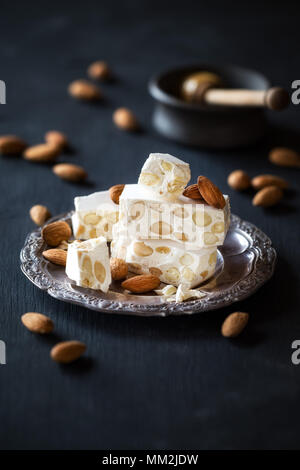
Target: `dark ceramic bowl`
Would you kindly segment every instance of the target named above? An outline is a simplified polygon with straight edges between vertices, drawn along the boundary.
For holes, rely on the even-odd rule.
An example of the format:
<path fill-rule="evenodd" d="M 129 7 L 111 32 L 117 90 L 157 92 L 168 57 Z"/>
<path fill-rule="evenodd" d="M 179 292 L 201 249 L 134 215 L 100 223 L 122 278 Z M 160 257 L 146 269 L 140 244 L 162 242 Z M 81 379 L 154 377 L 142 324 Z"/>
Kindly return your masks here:
<path fill-rule="evenodd" d="M 181 85 L 184 79 L 190 74 L 196 71 L 209 70 L 219 75 L 228 88 L 241 88 L 257 90 L 267 90 L 270 86 L 269 81 L 258 72 L 234 66 L 214 66 L 201 64 L 167 71 L 151 79 L 149 83 L 149 91 L 155 101 L 155 107 L 153 117 L 153 125 L 158 132 L 168 138 L 186 144 L 214 148 L 226 148 L 244 146 L 254 143 L 262 137 L 266 129 L 266 122 L 264 109 L 257 107 L 245 107 L 217 106 L 188 103 L 183 100 L 180 95 Z"/>

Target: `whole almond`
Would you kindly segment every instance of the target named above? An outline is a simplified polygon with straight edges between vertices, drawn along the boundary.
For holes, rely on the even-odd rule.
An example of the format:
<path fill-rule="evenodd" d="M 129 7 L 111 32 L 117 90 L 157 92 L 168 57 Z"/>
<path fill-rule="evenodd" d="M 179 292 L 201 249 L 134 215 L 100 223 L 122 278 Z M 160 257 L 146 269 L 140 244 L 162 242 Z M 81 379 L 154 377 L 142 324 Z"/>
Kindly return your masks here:
<path fill-rule="evenodd" d="M 276 186 L 267 186 L 257 192 L 252 201 L 252 204 L 255 206 L 268 207 L 272 206 L 276 204 L 281 200 L 283 196 L 283 192 L 282 189 Z"/>
<path fill-rule="evenodd" d="M 45 315 L 43 314 L 33 312 L 29 312 L 27 313 L 22 315 L 21 320 L 25 327 L 32 332 L 41 334 L 45 334 L 50 333 L 53 331 L 54 325 L 51 319 Z"/>
<path fill-rule="evenodd" d="M 290 167 L 300 167 L 300 154 L 295 151 L 291 149 L 282 147 L 278 147 L 271 150 L 269 157 L 270 162 L 271 162 L 276 165 Z"/>
<path fill-rule="evenodd" d="M 59 221 L 48 224 L 42 230 L 42 237 L 49 246 L 56 247 L 64 240 L 68 240 L 71 237 L 72 233 L 70 226 L 64 221 Z"/>
<path fill-rule="evenodd" d="M 236 170 L 232 172 L 228 175 L 227 181 L 228 185 L 232 188 L 236 190 L 245 190 L 249 188 L 251 184 L 250 179 L 248 175 L 245 171 L 241 170 Z"/>
<path fill-rule="evenodd" d="M 206 203 L 218 209 L 223 209 L 226 203 L 223 194 L 215 184 L 205 176 L 198 176 L 197 183 L 199 191 Z"/>
<path fill-rule="evenodd" d="M 199 191 L 198 186 L 197 184 L 193 184 L 186 187 L 183 192 L 183 196 L 187 197 L 191 199 L 199 200 L 203 200 L 203 199 Z"/>
<path fill-rule="evenodd" d="M 144 293 L 157 289 L 160 284 L 160 280 L 157 276 L 150 274 L 142 274 L 144 275 L 135 276 L 128 279 L 122 282 L 122 287 L 125 289 L 130 291 L 130 292 L 138 294 L 139 293 Z"/>
<path fill-rule="evenodd" d="M 113 280 L 120 280 L 125 279 L 128 273 L 128 266 L 126 262 L 122 259 L 116 258 L 110 258 L 110 265 L 111 275 Z"/>
<path fill-rule="evenodd" d="M 56 146 L 61 150 L 62 150 L 68 146 L 68 139 L 66 135 L 59 131 L 53 130 L 49 131 L 45 134 L 45 141 L 50 144 L 52 144 Z"/>
<path fill-rule="evenodd" d="M 30 209 L 29 213 L 31 218 L 36 225 L 41 226 L 48 220 L 51 216 L 50 212 L 46 206 L 40 205 L 35 205 Z"/>
<path fill-rule="evenodd" d="M 85 352 L 86 348 L 85 344 L 79 341 L 72 340 L 74 341 L 68 341 L 57 343 L 51 350 L 50 355 L 53 360 L 60 363 L 70 363 L 76 360 Z"/>
<path fill-rule="evenodd" d="M 244 329 L 248 322 L 249 316 L 249 314 L 244 312 L 237 312 L 230 314 L 225 320 L 222 325 L 221 331 L 223 336 L 229 338 L 238 336 L 242 331 Z"/>
<path fill-rule="evenodd" d="M 82 181 L 86 179 L 87 175 L 86 171 L 81 167 L 77 165 L 68 163 L 61 163 L 55 165 L 52 170 L 59 177 L 65 180 L 74 182 L 78 182 Z"/>
<path fill-rule="evenodd" d="M 125 108 L 118 108 L 113 114 L 113 120 L 116 126 L 119 128 L 123 130 L 129 131 L 133 131 L 137 130 L 139 126 L 136 118 L 134 114 L 129 109 Z"/>
<path fill-rule="evenodd" d="M 102 95 L 98 87 L 84 79 L 79 79 L 81 80 L 76 80 L 71 83 L 68 88 L 69 94 L 73 97 L 80 100 L 93 101 L 94 101 L 98 100 L 102 98 Z"/>
<path fill-rule="evenodd" d="M 44 251 L 43 251 L 42 255 L 49 261 L 57 265 L 66 266 L 67 255 L 67 251 L 62 249 L 54 248 L 55 249 L 51 249 Z"/>
<path fill-rule="evenodd" d="M 59 154 L 61 150 L 61 149 L 56 146 L 52 144 L 46 143 L 42 144 L 36 145 L 35 146 L 29 147 L 24 151 L 23 156 L 25 159 L 34 162 L 45 162 L 45 163 L 54 161 Z"/>
<path fill-rule="evenodd" d="M 6 155 L 15 155 L 22 154 L 23 152 L 27 146 L 26 142 L 20 138 L 14 135 L 2 135 L 4 136 L 0 136 L 0 153 Z"/>
<path fill-rule="evenodd" d="M 268 186 L 276 186 L 282 189 L 286 189 L 288 186 L 288 182 L 284 179 L 278 176 L 274 175 L 266 174 L 262 174 L 264 175 L 259 175 L 253 178 L 251 181 L 252 186 L 256 189 L 261 189 Z"/>
<path fill-rule="evenodd" d="M 124 189 L 125 185 L 126 184 L 118 184 L 109 188 L 109 192 L 111 200 L 116 204 L 119 204 L 119 199 Z"/>
<path fill-rule="evenodd" d="M 107 63 L 103 61 L 97 61 L 90 64 L 90 65 L 87 70 L 87 74 L 93 79 L 98 80 L 109 80 L 111 77 L 111 71 Z"/>

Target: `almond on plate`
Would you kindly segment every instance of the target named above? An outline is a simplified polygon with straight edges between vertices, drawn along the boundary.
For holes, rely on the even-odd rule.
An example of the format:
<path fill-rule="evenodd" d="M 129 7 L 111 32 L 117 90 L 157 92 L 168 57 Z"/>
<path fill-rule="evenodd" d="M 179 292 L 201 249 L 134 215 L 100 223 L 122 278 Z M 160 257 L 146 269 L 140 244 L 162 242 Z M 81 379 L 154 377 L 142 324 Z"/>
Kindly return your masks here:
<path fill-rule="evenodd" d="M 59 363 L 70 363 L 76 360 L 85 352 L 86 348 L 85 344 L 79 341 L 71 340 L 73 341 L 68 341 L 57 343 L 51 350 L 50 355 L 53 360 Z"/>
<path fill-rule="evenodd" d="M 34 312 L 29 312 L 27 313 L 22 315 L 21 320 L 25 327 L 32 332 L 42 334 L 52 333 L 54 326 L 53 322 L 50 318 L 43 314 Z"/>
<path fill-rule="evenodd" d="M 56 146 L 62 150 L 68 146 L 68 140 L 67 136 L 63 133 L 59 131 L 55 130 L 50 130 L 52 131 L 48 131 L 45 135 L 45 141 L 50 144 L 52 144 Z"/>
<path fill-rule="evenodd" d="M 69 86 L 68 89 L 69 94 L 73 97 L 80 100 L 92 101 L 96 101 L 102 98 L 102 94 L 97 86 L 83 79 L 73 81 Z"/>
<path fill-rule="evenodd" d="M 198 185 L 197 184 L 193 184 L 186 187 L 183 192 L 183 196 L 187 197 L 191 199 L 199 200 L 203 200 L 204 201 L 199 191 Z"/>
<path fill-rule="evenodd" d="M 110 258 L 110 265 L 111 275 L 113 280 L 120 280 L 125 279 L 128 273 L 128 266 L 126 262 L 122 259 L 116 258 Z"/>
<path fill-rule="evenodd" d="M 109 188 L 109 194 L 111 199 L 115 204 L 119 204 L 119 199 L 124 189 L 125 185 L 126 184 L 118 184 Z"/>
<path fill-rule="evenodd" d="M 205 176 L 199 176 L 197 180 L 198 189 L 201 195 L 207 204 L 216 208 L 219 209 L 223 209 L 226 203 L 223 194 L 215 184 Z"/>
<path fill-rule="evenodd" d="M 54 249 L 49 249 L 45 251 L 43 251 L 42 256 L 43 254 L 44 258 L 53 263 L 57 265 L 66 266 L 67 255 L 67 251 L 66 250 L 57 248 L 52 248 Z"/>
<path fill-rule="evenodd" d="M 236 190 L 245 190 L 249 188 L 251 184 L 250 179 L 248 175 L 245 171 L 241 170 L 236 170 L 232 172 L 228 175 L 227 181 L 228 185 L 232 188 Z"/>
<path fill-rule="evenodd" d="M 288 182 L 284 179 L 278 176 L 269 174 L 262 174 L 264 175 L 259 175 L 253 178 L 251 181 L 252 186 L 256 189 L 261 189 L 268 186 L 276 186 L 282 189 L 286 189 L 288 186 Z"/>
<path fill-rule="evenodd" d="M 34 162 L 40 162 L 45 163 L 54 161 L 61 151 L 62 150 L 55 145 L 49 143 L 45 143 L 29 147 L 24 151 L 23 156 L 25 159 Z"/>
<path fill-rule="evenodd" d="M 276 204 L 281 200 L 283 196 L 283 192 L 282 189 L 276 186 L 267 186 L 257 192 L 252 201 L 252 204 L 255 206 L 268 207 L 272 206 Z"/>
<path fill-rule="evenodd" d="M 57 247 L 59 249 L 61 249 L 67 251 L 69 246 L 69 243 L 67 241 L 63 240 Z"/>
<path fill-rule="evenodd" d="M 118 108 L 113 114 L 113 121 L 117 127 L 123 130 L 130 131 L 135 131 L 139 128 L 138 122 L 135 116 L 132 111 L 126 108 Z"/>
<path fill-rule="evenodd" d="M 57 221 L 47 225 L 43 228 L 41 233 L 44 240 L 49 246 L 55 247 L 60 244 L 63 240 L 67 240 L 71 237 L 72 233 L 71 229 L 67 222 L 63 221 Z"/>
<path fill-rule="evenodd" d="M 4 136 L 0 136 L 0 153 L 6 155 L 15 155 L 22 154 L 25 149 L 27 146 L 26 142 L 17 136 L 13 135 L 2 135 Z"/>
<path fill-rule="evenodd" d="M 160 280 L 157 276 L 150 274 L 144 274 L 136 276 L 135 276 L 128 279 L 122 282 L 122 287 L 125 289 L 130 291 L 130 292 L 138 294 L 139 293 L 144 293 L 157 289 L 160 284 Z"/>
<path fill-rule="evenodd" d="M 102 61 L 96 61 L 91 64 L 90 65 L 87 70 L 87 74 L 93 79 L 98 80 L 109 80 L 111 77 L 111 72 L 110 68 L 106 62 Z"/>
<path fill-rule="evenodd" d="M 300 167 L 300 154 L 297 152 L 291 149 L 282 147 L 278 147 L 271 150 L 269 154 L 269 161 L 274 164 L 276 165 L 290 167 Z"/>
<path fill-rule="evenodd" d="M 52 170 L 59 177 L 65 180 L 73 182 L 78 182 L 82 181 L 86 179 L 87 175 L 86 171 L 80 166 L 74 164 L 66 163 L 59 163 L 54 166 Z"/>
<path fill-rule="evenodd" d="M 31 218 L 36 225 L 41 226 L 51 217 L 51 214 L 47 207 L 43 205 L 35 205 L 30 209 L 29 213 Z"/>
<path fill-rule="evenodd" d="M 244 312 L 236 312 L 231 314 L 225 319 L 225 320 L 222 325 L 221 331 L 223 336 L 229 338 L 238 336 L 246 326 L 248 322 L 249 316 L 249 314 Z"/>

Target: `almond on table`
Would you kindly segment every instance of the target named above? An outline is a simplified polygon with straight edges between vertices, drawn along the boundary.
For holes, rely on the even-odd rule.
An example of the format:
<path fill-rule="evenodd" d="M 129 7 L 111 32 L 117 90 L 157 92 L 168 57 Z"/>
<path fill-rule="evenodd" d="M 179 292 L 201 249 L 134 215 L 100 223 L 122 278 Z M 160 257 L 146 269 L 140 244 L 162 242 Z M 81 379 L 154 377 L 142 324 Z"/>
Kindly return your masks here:
<path fill-rule="evenodd" d="M 279 202 L 282 198 L 283 197 L 283 193 L 282 189 L 277 186 L 267 186 L 257 192 L 253 199 L 252 203 L 254 206 L 269 207 L 273 206 Z"/>
<path fill-rule="evenodd" d="M 126 108 L 118 108 L 113 114 L 113 121 L 116 126 L 121 129 L 127 131 L 135 131 L 139 128 L 139 124 L 137 119 L 131 110 L 130 110 Z"/>
<path fill-rule="evenodd" d="M 41 226 L 51 217 L 51 214 L 47 207 L 43 205 L 34 205 L 30 210 L 30 216 L 33 221 L 36 225 Z"/>
<path fill-rule="evenodd" d="M 249 314 L 244 312 L 236 312 L 231 314 L 227 317 L 223 323 L 221 330 L 223 336 L 228 338 L 232 338 L 237 336 L 243 331 L 246 326 L 248 322 L 249 316 Z"/>
<path fill-rule="evenodd" d="M 241 170 L 236 170 L 232 172 L 231 172 L 228 177 L 227 182 L 230 187 L 236 190 L 240 190 L 240 191 L 248 189 L 251 185 L 250 177 L 248 175 L 245 171 Z"/>
<path fill-rule="evenodd" d="M 87 70 L 87 74 L 93 79 L 103 81 L 101 80 L 106 81 L 111 79 L 112 75 L 112 73 L 109 66 L 106 62 L 102 61 L 96 61 L 91 64 L 90 65 Z"/>
<path fill-rule="evenodd" d="M 27 147 L 27 143 L 22 139 L 15 135 L 3 135 L 1 136 L 0 137 L 0 153 L 4 155 L 17 155 L 22 154 L 26 147 Z"/>
<path fill-rule="evenodd" d="M 286 189 L 288 186 L 288 182 L 284 179 L 278 176 L 269 174 L 263 174 L 255 177 L 251 180 L 251 182 L 252 186 L 256 189 L 261 189 L 268 186 L 276 186 L 282 189 Z"/>
<path fill-rule="evenodd" d="M 48 143 L 44 143 L 46 144 L 41 144 L 29 147 L 24 151 L 23 156 L 26 160 L 34 162 L 39 162 L 44 163 L 53 162 L 60 153 L 61 149 L 55 145 Z"/>
<path fill-rule="evenodd" d="M 269 156 L 269 161 L 274 164 L 276 165 L 290 167 L 296 167 L 294 168 L 300 167 L 300 154 L 294 150 L 287 148 L 282 147 L 278 147 L 271 150 Z"/>
<path fill-rule="evenodd" d="M 68 145 L 68 140 L 67 136 L 63 133 L 59 131 L 53 130 L 49 131 L 45 134 L 45 141 L 50 144 L 52 144 L 56 146 L 62 150 L 66 148 Z"/>
<path fill-rule="evenodd" d="M 84 180 L 87 178 L 87 174 L 85 170 L 81 167 L 77 165 L 69 163 L 61 163 L 55 165 L 52 170 L 53 170 L 54 174 L 55 174 L 62 179 L 73 182 L 79 182 Z"/>
<path fill-rule="evenodd" d="M 86 349 L 86 345 L 79 341 L 71 340 L 73 341 L 66 341 L 58 343 L 51 349 L 50 356 L 56 362 L 65 364 L 70 363 L 78 359 L 84 353 Z"/>
<path fill-rule="evenodd" d="M 54 328 L 54 325 L 52 320 L 47 316 L 43 314 L 34 312 L 29 312 L 27 313 L 22 315 L 21 320 L 25 327 L 32 332 L 42 334 L 47 334 L 52 332 Z"/>
<path fill-rule="evenodd" d="M 68 89 L 69 94 L 73 97 L 79 100 L 88 101 L 97 101 L 101 99 L 102 98 L 102 94 L 99 88 L 95 85 L 83 79 L 73 81 L 69 86 Z"/>

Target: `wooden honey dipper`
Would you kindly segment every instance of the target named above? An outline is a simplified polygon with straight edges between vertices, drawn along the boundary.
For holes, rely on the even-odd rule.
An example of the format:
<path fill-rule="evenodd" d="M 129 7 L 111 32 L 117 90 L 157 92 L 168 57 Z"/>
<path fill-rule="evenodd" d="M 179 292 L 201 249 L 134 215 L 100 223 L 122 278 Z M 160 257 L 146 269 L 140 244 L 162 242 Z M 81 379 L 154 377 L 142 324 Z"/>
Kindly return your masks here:
<path fill-rule="evenodd" d="M 182 85 L 182 95 L 185 101 L 195 103 L 203 103 L 213 105 L 218 105 L 240 107 L 244 106 L 257 107 L 265 107 L 274 110 L 279 111 L 287 107 L 289 103 L 289 94 L 285 89 L 278 87 L 273 87 L 266 90 L 237 89 L 221 88 L 223 84 L 221 79 L 218 75 L 211 72 L 202 71 L 204 72 L 196 72 L 188 76 L 184 81 Z"/>

